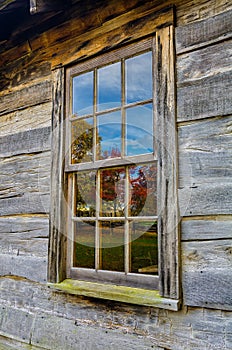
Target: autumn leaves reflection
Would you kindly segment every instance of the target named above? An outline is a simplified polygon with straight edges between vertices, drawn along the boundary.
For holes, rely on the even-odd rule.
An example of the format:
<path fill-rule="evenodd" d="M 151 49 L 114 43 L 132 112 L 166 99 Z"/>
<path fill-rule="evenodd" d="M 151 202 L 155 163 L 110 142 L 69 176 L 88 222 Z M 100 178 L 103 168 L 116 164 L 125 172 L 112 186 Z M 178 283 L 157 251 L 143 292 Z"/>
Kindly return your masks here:
<path fill-rule="evenodd" d="M 99 201 L 99 216 L 104 217 L 144 216 L 156 216 L 156 163 L 148 163 L 146 164 L 134 165 L 104 169 L 100 170 L 81 171 L 76 174 L 76 199 L 75 216 L 80 217 L 95 217 L 97 201 Z M 100 179 L 100 196 L 97 196 L 96 183 L 98 175 Z"/>

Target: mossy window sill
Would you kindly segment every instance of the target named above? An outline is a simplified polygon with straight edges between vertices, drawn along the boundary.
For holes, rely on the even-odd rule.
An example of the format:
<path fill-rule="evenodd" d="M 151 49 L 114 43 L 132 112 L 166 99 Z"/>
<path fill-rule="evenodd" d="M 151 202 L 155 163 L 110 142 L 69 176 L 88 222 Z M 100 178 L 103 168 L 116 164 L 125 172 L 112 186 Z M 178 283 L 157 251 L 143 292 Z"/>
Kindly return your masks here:
<path fill-rule="evenodd" d="M 143 289 L 130 287 L 99 283 L 67 279 L 59 283 L 49 283 L 48 285 L 50 288 L 76 295 L 84 296 L 103 299 L 116 301 L 125 303 L 129 303 L 144 306 L 154 307 L 166 309 L 176 311 L 178 311 L 179 307 L 179 302 L 180 301 L 161 297 L 158 291 L 147 290 Z"/>

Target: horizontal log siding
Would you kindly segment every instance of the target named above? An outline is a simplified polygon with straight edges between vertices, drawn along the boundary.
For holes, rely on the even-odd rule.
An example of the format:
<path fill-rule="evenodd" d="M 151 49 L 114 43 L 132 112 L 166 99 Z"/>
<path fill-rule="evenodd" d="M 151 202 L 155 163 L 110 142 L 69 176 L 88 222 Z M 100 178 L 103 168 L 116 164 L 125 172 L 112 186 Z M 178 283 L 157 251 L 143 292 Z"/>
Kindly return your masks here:
<path fill-rule="evenodd" d="M 98 11 L 91 5 L 87 15 L 77 2 L 71 21 L 50 30 L 12 49 L 12 43 L 8 43 L 8 50 L 0 56 L 0 103 L 0 135 L 5 138 L 1 145 L 1 171 L 1 209 L 4 216 L 0 218 L 0 274 L 8 276 L 0 278 L 0 325 L 2 334 L 29 344 L 63 349 L 68 347 L 96 348 L 99 338 L 110 348 L 142 348 L 190 350 L 228 350 L 232 348 L 231 312 L 222 310 L 231 310 L 231 229 L 232 225 L 231 210 L 231 112 L 231 15 L 232 3 L 223 0 L 199 1 L 176 1 L 177 11 L 176 45 L 177 51 L 177 74 L 179 161 L 179 194 L 181 201 L 181 213 L 184 217 L 181 223 L 182 245 L 183 310 L 176 312 L 125 305 L 111 302 L 107 303 L 51 291 L 41 284 L 30 281 L 46 282 L 47 267 L 46 248 L 48 221 L 41 193 L 48 198 L 49 166 L 49 132 L 51 97 L 51 85 L 50 66 L 60 63 L 59 53 L 67 48 L 66 40 L 70 34 L 78 43 L 78 37 L 101 26 L 100 31 L 117 21 L 117 15 L 122 15 L 141 2 L 116 0 L 113 7 L 110 2 L 100 1 Z M 110 49 L 110 35 L 99 50 Z M 82 48 L 82 53 L 88 57 L 88 49 Z M 41 186 L 35 181 L 41 175 Z M 30 133 L 29 128 L 38 130 Z M 79 41 L 78 51 L 83 42 Z M 154 6 L 161 1 L 153 1 Z M 64 339 L 64 331 L 69 336 Z M 212 93 L 206 93 L 209 87 Z M 39 142 L 33 141 L 34 136 Z"/>
<path fill-rule="evenodd" d="M 228 11 L 214 17 L 177 28 L 176 32 L 177 54 L 177 89 L 178 109 L 177 113 L 179 145 L 179 197 L 181 214 L 184 218 L 181 223 L 182 241 L 182 269 L 183 299 L 185 305 L 196 306 L 218 309 L 232 309 L 231 289 L 232 285 L 231 265 L 232 227 L 232 135 L 232 91 L 231 87 L 232 63 L 231 18 L 232 12 Z"/>

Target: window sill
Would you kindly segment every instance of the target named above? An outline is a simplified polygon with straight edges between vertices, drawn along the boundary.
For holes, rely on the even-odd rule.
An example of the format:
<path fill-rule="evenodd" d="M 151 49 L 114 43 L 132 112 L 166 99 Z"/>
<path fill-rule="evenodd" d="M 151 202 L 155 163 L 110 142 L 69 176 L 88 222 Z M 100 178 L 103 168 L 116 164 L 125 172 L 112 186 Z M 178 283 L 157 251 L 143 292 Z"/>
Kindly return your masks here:
<path fill-rule="evenodd" d="M 161 297 L 158 291 L 155 291 L 129 287 L 113 285 L 96 283 L 76 280 L 67 279 L 59 283 L 54 284 L 49 282 L 48 286 L 53 289 L 66 292 L 71 294 L 90 297 L 116 301 L 144 306 L 154 307 L 166 309 L 174 311 L 178 311 L 179 307 L 179 300 L 170 299 Z"/>

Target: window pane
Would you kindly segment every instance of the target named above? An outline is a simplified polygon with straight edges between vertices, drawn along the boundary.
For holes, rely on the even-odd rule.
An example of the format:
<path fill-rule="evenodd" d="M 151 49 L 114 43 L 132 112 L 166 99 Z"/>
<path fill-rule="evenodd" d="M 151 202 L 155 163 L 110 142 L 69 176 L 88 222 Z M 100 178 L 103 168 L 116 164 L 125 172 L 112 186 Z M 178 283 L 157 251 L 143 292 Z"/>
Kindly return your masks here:
<path fill-rule="evenodd" d="M 74 194 L 75 198 L 75 203 L 74 214 L 78 217 L 92 217 L 96 215 L 96 172 L 94 171 L 82 171 L 84 172 L 79 172 L 76 176 L 76 185 L 75 189 L 76 193 Z"/>
<path fill-rule="evenodd" d="M 110 169 L 100 170 L 100 216 L 115 217 L 119 217 L 124 216 L 125 202 L 125 168 L 114 168 Z"/>
<path fill-rule="evenodd" d="M 147 105 L 130 108 L 126 109 L 126 155 L 129 156 L 151 153 L 153 152 L 153 111 L 152 104 L 145 104 Z"/>
<path fill-rule="evenodd" d="M 125 61 L 126 77 L 126 104 L 146 100 L 152 98 L 152 52 L 149 52 L 130 58 Z"/>
<path fill-rule="evenodd" d="M 157 213 L 157 188 L 156 184 L 157 178 L 157 167 L 156 163 L 142 165 L 132 166 L 129 169 L 129 179 L 130 183 L 129 190 L 130 201 L 129 206 L 129 216 L 155 216 Z"/>
<path fill-rule="evenodd" d="M 89 162 L 93 160 L 93 118 L 85 118 L 87 119 L 83 119 L 77 120 L 71 123 L 71 163 L 73 164 L 83 162 Z"/>
<path fill-rule="evenodd" d="M 124 222 L 117 222 L 111 221 L 113 222 L 101 222 L 100 225 L 100 269 L 104 270 L 119 271 L 124 271 Z"/>
<path fill-rule="evenodd" d="M 74 267 L 91 268 L 95 268 L 95 223 L 94 221 L 92 222 L 75 222 L 74 225 Z"/>
<path fill-rule="evenodd" d="M 98 117 L 97 126 L 97 131 L 98 153 L 98 159 L 103 159 L 119 157 L 121 156 L 121 112 L 112 112 L 114 113 L 109 113 Z"/>
<path fill-rule="evenodd" d="M 93 90 L 93 71 L 86 73 L 80 75 L 73 78 L 73 114 L 77 115 L 81 115 L 92 114 L 93 112 Z"/>
<path fill-rule="evenodd" d="M 137 273 L 157 275 L 158 273 L 158 251 L 157 230 L 157 226 L 156 222 L 131 222 L 130 225 L 130 272 Z"/>
<path fill-rule="evenodd" d="M 98 111 L 106 110 L 110 108 L 119 107 L 121 104 L 121 63 L 117 62 L 108 66 L 98 69 Z"/>

